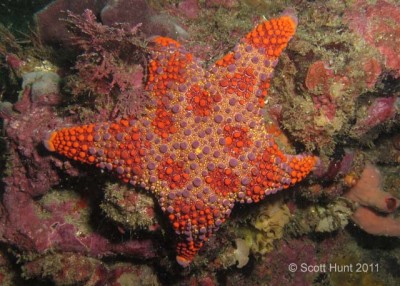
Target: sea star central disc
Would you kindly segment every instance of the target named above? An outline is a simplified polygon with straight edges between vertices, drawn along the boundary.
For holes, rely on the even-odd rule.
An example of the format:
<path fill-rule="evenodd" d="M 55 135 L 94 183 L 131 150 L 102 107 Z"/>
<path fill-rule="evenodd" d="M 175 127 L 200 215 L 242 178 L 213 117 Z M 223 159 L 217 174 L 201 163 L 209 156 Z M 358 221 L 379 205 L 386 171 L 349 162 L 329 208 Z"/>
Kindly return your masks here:
<path fill-rule="evenodd" d="M 159 37 L 154 40 L 149 67 L 149 73 L 146 88 L 157 104 L 142 118 L 124 118 L 114 122 L 107 122 L 66 128 L 53 132 L 45 143 L 48 149 L 82 162 L 94 164 L 100 168 L 115 172 L 123 181 L 144 187 L 155 195 L 162 209 L 167 215 L 178 237 L 177 250 L 177 263 L 187 267 L 201 247 L 229 216 L 235 202 L 246 203 L 256 202 L 303 179 L 313 167 L 316 161 L 315 157 L 300 155 L 285 155 L 279 150 L 272 137 L 267 133 L 263 116 L 263 107 L 277 59 L 295 32 L 298 19 L 289 13 L 284 13 L 281 17 L 261 23 L 244 38 L 234 49 L 207 70 L 203 69 L 197 60 L 177 42 L 169 38 Z"/>

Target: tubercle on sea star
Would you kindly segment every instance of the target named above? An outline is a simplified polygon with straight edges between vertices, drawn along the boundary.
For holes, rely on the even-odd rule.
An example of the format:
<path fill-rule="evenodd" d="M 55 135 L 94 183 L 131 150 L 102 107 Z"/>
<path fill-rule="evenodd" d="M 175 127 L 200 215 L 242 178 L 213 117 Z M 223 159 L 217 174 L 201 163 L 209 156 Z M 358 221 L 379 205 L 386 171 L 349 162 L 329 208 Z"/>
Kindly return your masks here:
<path fill-rule="evenodd" d="M 233 51 L 223 57 L 207 70 L 203 69 L 197 60 L 176 41 L 170 38 L 158 37 L 154 39 L 148 68 L 149 72 L 146 88 L 157 103 L 149 109 L 145 118 L 124 118 L 111 122 L 106 122 L 66 128 L 53 132 L 45 142 L 47 148 L 70 158 L 114 172 L 125 182 L 141 186 L 154 194 L 177 235 L 177 262 L 184 267 L 188 266 L 199 250 L 229 216 L 235 203 L 250 203 L 259 201 L 302 180 L 313 168 L 317 160 L 315 156 L 299 155 L 285 155 L 278 148 L 272 137 L 266 130 L 263 107 L 277 59 L 295 32 L 298 19 L 290 11 L 277 18 L 261 23 L 237 44 Z"/>

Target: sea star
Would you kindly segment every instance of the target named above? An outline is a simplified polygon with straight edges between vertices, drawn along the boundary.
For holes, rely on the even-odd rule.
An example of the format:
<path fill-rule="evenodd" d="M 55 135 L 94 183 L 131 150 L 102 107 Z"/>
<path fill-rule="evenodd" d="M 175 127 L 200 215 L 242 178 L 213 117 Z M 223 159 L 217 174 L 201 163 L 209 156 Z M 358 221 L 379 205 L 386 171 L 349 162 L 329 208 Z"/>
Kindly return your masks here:
<path fill-rule="evenodd" d="M 125 182 L 141 186 L 154 194 L 163 210 L 167 215 L 178 237 L 176 262 L 185 267 L 189 264 L 202 246 L 229 216 L 235 202 L 244 203 L 258 202 L 265 197 L 300 181 L 311 171 L 316 162 L 316 157 L 303 155 L 285 155 L 278 148 L 272 137 L 266 131 L 263 106 L 278 57 L 296 31 L 297 19 L 293 13 L 288 12 L 277 18 L 261 23 L 236 45 L 233 51 L 223 57 L 207 70 L 203 69 L 199 62 L 177 42 L 171 38 L 160 37 L 154 38 L 149 67 L 149 73 L 146 88 L 156 103 L 143 118 L 123 118 L 116 121 L 64 128 L 53 132 L 45 142 L 48 149 L 82 162 L 93 164 L 100 168 L 114 172 Z"/>

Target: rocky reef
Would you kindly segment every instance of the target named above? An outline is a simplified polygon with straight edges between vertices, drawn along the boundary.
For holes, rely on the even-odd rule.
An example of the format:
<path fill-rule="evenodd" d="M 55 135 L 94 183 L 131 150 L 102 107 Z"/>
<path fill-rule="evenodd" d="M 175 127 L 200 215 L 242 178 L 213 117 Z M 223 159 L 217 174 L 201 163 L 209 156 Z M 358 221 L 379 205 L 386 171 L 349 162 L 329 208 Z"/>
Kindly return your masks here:
<path fill-rule="evenodd" d="M 34 33 L 27 36 L 12 32 L 9 27 L 0 26 L 0 124 L 2 131 L 0 146 L 0 285 L 322 285 L 371 285 L 398 285 L 400 281 L 393 267 L 400 264 L 400 220 L 399 216 L 400 108 L 400 5 L 394 0 L 356 0 L 302 1 L 214 0 L 148 1 L 138 0 L 100 1 L 56 0 L 34 15 Z M 278 16 L 285 11 L 298 21 L 296 33 L 277 63 L 264 104 L 265 128 L 280 149 L 289 154 L 306 152 L 319 158 L 311 175 L 302 182 L 276 194 L 269 194 L 262 202 L 235 206 L 223 226 L 200 250 L 189 267 L 183 268 L 175 261 L 175 230 L 155 198 L 142 187 L 131 187 L 108 173 L 107 168 L 97 169 L 49 152 L 44 141 L 54 130 L 71 126 L 115 121 L 127 117 L 146 118 L 148 110 L 159 104 L 150 94 L 145 83 L 159 71 L 149 69 L 152 40 L 159 35 L 178 41 L 206 67 L 222 58 L 221 65 L 228 65 L 232 59 L 224 57 L 246 33 L 263 20 Z M 317 266 L 334 264 L 357 266 L 357 262 L 368 266 L 360 273 L 344 273 L 325 271 Z M 299 268 L 295 272 L 288 268 L 294 264 Z M 301 271 L 302 264 L 311 268 Z"/>

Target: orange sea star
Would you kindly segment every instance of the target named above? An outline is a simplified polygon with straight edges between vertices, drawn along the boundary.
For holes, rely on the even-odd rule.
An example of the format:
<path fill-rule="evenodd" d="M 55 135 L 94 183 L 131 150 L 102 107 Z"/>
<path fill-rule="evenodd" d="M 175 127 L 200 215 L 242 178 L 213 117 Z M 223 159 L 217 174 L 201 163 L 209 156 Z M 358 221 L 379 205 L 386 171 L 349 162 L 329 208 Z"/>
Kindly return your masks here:
<path fill-rule="evenodd" d="M 162 209 L 167 215 L 178 237 L 177 250 L 177 262 L 183 266 L 187 266 L 202 246 L 229 216 L 235 202 L 244 203 L 258 202 L 265 197 L 300 181 L 308 174 L 315 164 L 316 158 L 312 156 L 283 154 L 278 148 L 265 126 L 262 110 L 277 59 L 295 32 L 298 19 L 290 13 L 284 13 L 281 17 L 263 22 L 243 38 L 236 47 L 207 70 L 203 69 L 197 60 L 177 42 L 169 38 L 157 37 L 153 42 L 146 88 L 156 102 L 143 119 L 125 118 L 115 121 L 66 128 L 53 132 L 45 144 L 48 149 L 77 160 L 114 172 L 125 182 L 144 187 L 155 195 Z"/>

